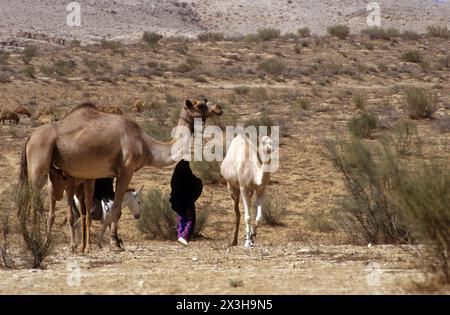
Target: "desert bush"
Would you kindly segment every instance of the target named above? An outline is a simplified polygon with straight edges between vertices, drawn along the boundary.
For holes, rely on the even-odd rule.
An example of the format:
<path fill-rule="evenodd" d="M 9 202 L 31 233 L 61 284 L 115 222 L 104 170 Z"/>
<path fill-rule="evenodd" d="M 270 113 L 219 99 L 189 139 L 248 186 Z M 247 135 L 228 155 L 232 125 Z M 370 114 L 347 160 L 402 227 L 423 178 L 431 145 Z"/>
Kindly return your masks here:
<path fill-rule="evenodd" d="M 7 64 L 10 57 L 10 53 L 8 52 L 6 52 L 0 51 L 0 65 L 5 65 Z"/>
<path fill-rule="evenodd" d="M 171 140 L 171 136 L 172 128 L 168 127 L 169 126 L 160 125 L 157 123 L 150 121 L 144 121 L 141 125 L 141 126 L 146 133 L 150 136 L 159 141 L 165 141 L 163 142 L 169 141 Z"/>
<path fill-rule="evenodd" d="M 336 214 L 337 223 L 356 243 L 365 242 L 375 244 L 395 244 L 412 242 L 413 238 L 401 210 L 398 206 L 396 198 L 392 193 L 394 189 L 394 174 L 390 167 L 389 151 L 382 148 L 373 148 L 357 138 L 349 141 L 341 140 L 326 140 L 324 147 L 324 156 L 330 160 L 337 171 L 342 175 L 347 193 L 339 202 Z"/>
<path fill-rule="evenodd" d="M 258 69 L 268 74 L 275 75 L 281 75 L 287 70 L 287 66 L 286 65 L 283 61 L 276 58 L 271 58 L 262 62 L 258 65 Z"/>
<path fill-rule="evenodd" d="M 35 77 L 35 67 L 32 65 L 25 65 L 25 68 L 24 66 L 23 71 L 24 75 L 25 75 L 30 78 L 34 79 Z"/>
<path fill-rule="evenodd" d="M 389 40 L 392 38 L 398 37 L 400 36 L 400 32 L 396 29 L 392 28 L 387 29 L 387 30 L 377 27 L 371 27 L 365 29 L 361 31 L 361 33 L 371 39 L 378 39 Z"/>
<path fill-rule="evenodd" d="M 22 59 L 25 64 L 29 64 L 33 58 L 37 56 L 38 54 L 38 50 L 37 46 L 31 45 L 29 45 L 25 47 L 22 53 Z"/>
<path fill-rule="evenodd" d="M 86 59 L 84 63 L 92 74 L 97 75 L 103 75 L 112 71 L 112 66 L 105 61 L 104 60 Z"/>
<path fill-rule="evenodd" d="M 303 97 L 298 97 L 291 105 L 291 107 L 293 111 L 298 113 L 299 111 L 303 111 L 307 110 L 311 108 L 311 104 L 309 100 Z"/>
<path fill-rule="evenodd" d="M 417 63 L 421 63 L 423 61 L 423 57 L 420 51 L 416 50 L 409 50 L 407 51 L 401 55 L 401 60 L 405 62 Z"/>
<path fill-rule="evenodd" d="M 287 206 L 286 202 L 287 198 L 281 194 L 277 193 L 272 193 L 268 192 L 265 196 L 262 206 L 262 211 L 263 219 L 265 223 L 271 226 L 278 226 L 283 225 L 283 219 L 287 212 Z"/>
<path fill-rule="evenodd" d="M 329 34 L 338 38 L 342 40 L 346 39 L 349 36 L 350 32 L 349 27 L 345 25 L 335 25 L 327 27 L 327 30 Z"/>
<path fill-rule="evenodd" d="M 40 192 L 33 191 L 28 187 L 23 187 L 17 190 L 16 203 L 18 211 L 19 226 L 25 245 L 26 253 L 25 257 L 31 268 L 41 268 L 44 261 L 50 252 L 51 248 L 51 241 L 50 237 L 46 232 L 46 222 L 47 224 L 43 203 Z"/>
<path fill-rule="evenodd" d="M 394 190 L 398 197 L 399 203 L 403 210 L 406 218 L 411 225 L 415 236 L 427 246 L 426 248 L 429 253 L 422 263 L 426 271 L 431 271 L 438 274 L 443 283 L 450 283 L 450 228 L 450 171 L 448 161 L 442 162 L 435 160 L 415 167 L 414 171 L 407 167 L 400 168 L 396 177 L 395 186 Z"/>
<path fill-rule="evenodd" d="M 58 60 L 54 62 L 51 68 L 52 72 L 53 72 L 59 75 L 64 76 L 68 75 L 68 74 L 72 73 L 76 65 L 74 61 L 70 59 L 68 60 Z"/>
<path fill-rule="evenodd" d="M 257 87 L 251 89 L 251 97 L 256 101 L 262 102 L 265 101 L 269 98 L 267 90 L 265 87 Z"/>
<path fill-rule="evenodd" d="M 393 137 L 395 148 L 397 153 L 402 156 L 406 156 L 412 154 L 417 148 L 418 150 L 419 143 L 417 126 L 411 121 L 406 119 L 401 119 L 395 123 L 393 130 Z"/>
<path fill-rule="evenodd" d="M 401 36 L 402 39 L 411 40 L 416 40 L 420 39 L 420 35 L 417 33 L 413 31 L 410 31 L 406 30 L 402 32 L 400 36 Z"/>
<path fill-rule="evenodd" d="M 176 239 L 176 213 L 171 208 L 169 200 L 170 197 L 168 193 L 164 193 L 159 189 L 154 189 L 143 195 L 141 202 L 141 216 L 137 223 L 137 227 L 150 238 L 155 239 L 172 240 Z"/>
<path fill-rule="evenodd" d="M 10 238 L 11 228 L 10 224 L 9 211 L 5 209 L 3 203 L 0 203 L 0 208 L 3 212 L 0 218 L 1 230 L 0 229 L 1 234 L 0 255 L 1 261 L 4 267 L 9 268 L 14 268 L 15 265 L 13 257 L 11 253 L 10 244 Z"/>
<path fill-rule="evenodd" d="M 270 135 L 271 131 L 271 127 L 276 126 L 276 121 L 270 117 L 270 116 L 265 113 L 264 113 L 259 116 L 260 117 L 251 118 L 245 121 L 244 126 L 246 127 L 253 126 L 257 128 L 258 134 L 262 127 L 267 127 L 267 135 L 271 136 Z"/>
<path fill-rule="evenodd" d="M 223 33 L 217 32 L 204 32 L 206 33 L 202 33 L 197 36 L 198 40 L 203 41 L 209 41 L 213 42 L 218 41 L 222 41 L 225 39 L 225 35 Z"/>
<path fill-rule="evenodd" d="M 428 26 L 427 29 L 427 33 L 429 37 L 443 38 L 446 39 L 450 38 L 450 30 L 448 30 L 446 26 L 443 26 L 436 25 L 432 26 Z"/>
<path fill-rule="evenodd" d="M 238 86 L 233 89 L 236 94 L 239 95 L 245 95 L 249 93 L 250 89 L 248 86 Z"/>
<path fill-rule="evenodd" d="M 174 95 L 170 93 L 166 93 L 165 96 L 165 100 L 168 106 L 169 105 L 173 105 L 177 103 L 178 102 L 178 98 Z"/>
<path fill-rule="evenodd" d="M 156 47 L 161 39 L 162 37 L 161 35 L 155 32 L 145 31 L 143 34 L 142 40 L 149 46 L 152 47 Z"/>
<path fill-rule="evenodd" d="M 161 102 L 157 101 L 153 101 L 148 104 L 146 108 L 147 112 L 146 113 L 149 117 L 154 118 L 159 126 L 163 126 L 167 123 L 166 122 L 169 117 L 169 112 L 166 105 Z"/>
<path fill-rule="evenodd" d="M 117 40 L 112 40 L 102 39 L 100 43 L 102 48 L 104 49 L 108 49 L 114 52 L 115 53 L 119 53 L 123 54 L 124 53 L 123 46 L 121 42 Z"/>
<path fill-rule="evenodd" d="M 354 117 L 348 122 L 347 126 L 352 135 L 358 138 L 364 139 L 371 138 L 373 132 L 377 126 L 377 119 L 375 115 L 368 112 L 364 112 Z"/>
<path fill-rule="evenodd" d="M 353 103 L 354 103 L 356 108 L 359 109 L 364 109 L 365 105 L 365 99 L 363 95 L 361 94 L 356 94 L 354 95 L 353 96 Z"/>
<path fill-rule="evenodd" d="M 420 88 L 411 88 L 405 90 L 404 103 L 409 113 L 410 118 L 415 119 L 427 118 L 431 118 L 433 114 L 436 110 L 436 98 L 428 94 L 424 89 Z"/>
<path fill-rule="evenodd" d="M 177 66 L 176 69 L 179 72 L 184 73 L 192 71 L 198 67 L 201 63 L 201 61 L 192 56 L 190 56 L 186 58 L 185 62 L 182 63 Z"/>
<path fill-rule="evenodd" d="M 212 201 L 213 199 L 213 195 L 211 194 L 209 198 L 204 201 L 200 206 L 197 201 L 196 206 L 196 220 L 194 230 L 192 237 L 196 238 L 201 236 L 201 232 L 206 228 L 211 210 Z"/>
<path fill-rule="evenodd" d="M 321 214 L 313 213 L 306 216 L 306 222 L 308 226 L 311 230 L 315 232 L 326 233 L 330 233 L 335 231 L 339 228 L 336 224 L 335 219 L 334 217 L 328 214 L 320 213 Z"/>
<path fill-rule="evenodd" d="M 303 28 L 299 28 L 297 31 L 298 36 L 302 38 L 310 37 L 311 36 L 311 32 L 310 28 L 306 27 L 301 27 Z"/>
<path fill-rule="evenodd" d="M 281 31 L 277 29 L 271 28 L 266 28 L 258 30 L 257 35 L 258 38 L 263 41 L 269 41 L 280 37 Z"/>
<path fill-rule="evenodd" d="M 200 161 L 194 161 L 190 162 L 193 173 L 197 176 L 202 180 L 204 184 L 216 184 L 222 182 L 222 177 L 220 171 L 220 162 L 215 160 L 211 161 L 206 161 L 204 158 Z"/>

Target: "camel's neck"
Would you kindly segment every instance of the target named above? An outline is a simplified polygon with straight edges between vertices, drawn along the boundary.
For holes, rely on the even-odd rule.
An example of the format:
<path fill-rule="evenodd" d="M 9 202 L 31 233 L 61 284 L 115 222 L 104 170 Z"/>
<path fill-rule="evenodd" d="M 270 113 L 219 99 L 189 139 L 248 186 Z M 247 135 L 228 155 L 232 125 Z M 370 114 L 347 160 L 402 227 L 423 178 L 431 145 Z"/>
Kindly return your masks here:
<path fill-rule="evenodd" d="M 154 139 L 146 134 L 144 134 L 144 140 L 148 150 L 148 153 L 146 161 L 146 165 L 158 167 L 163 167 L 172 165 L 177 162 L 182 158 L 184 148 L 186 148 L 186 143 L 190 143 L 191 135 L 193 131 L 193 119 L 182 109 L 177 127 L 174 131 L 171 141 L 167 142 L 161 142 Z"/>
<path fill-rule="evenodd" d="M 254 172 L 256 179 L 256 184 L 258 185 L 267 184 L 270 179 L 270 175 L 271 173 L 267 171 L 269 168 L 271 162 L 270 157 L 262 157 L 256 152 L 255 151 L 256 157 L 256 163 L 254 163 Z"/>

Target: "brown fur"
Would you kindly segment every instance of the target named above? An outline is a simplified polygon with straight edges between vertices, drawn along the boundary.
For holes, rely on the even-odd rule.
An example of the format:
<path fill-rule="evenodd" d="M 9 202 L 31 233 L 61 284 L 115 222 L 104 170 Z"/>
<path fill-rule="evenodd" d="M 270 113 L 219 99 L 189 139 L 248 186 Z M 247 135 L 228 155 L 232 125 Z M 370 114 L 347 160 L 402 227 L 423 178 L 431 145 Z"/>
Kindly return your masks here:
<path fill-rule="evenodd" d="M 15 113 L 12 112 L 8 110 L 3 110 L 1 114 L 0 115 L 0 120 L 4 125 L 5 121 L 9 121 L 10 123 L 15 122 L 15 124 L 18 124 L 20 120 L 19 116 Z"/>
<path fill-rule="evenodd" d="M 31 115 L 29 111 L 26 107 L 20 105 L 16 107 L 14 111 L 17 115 L 21 115 L 27 117 L 31 117 Z"/>

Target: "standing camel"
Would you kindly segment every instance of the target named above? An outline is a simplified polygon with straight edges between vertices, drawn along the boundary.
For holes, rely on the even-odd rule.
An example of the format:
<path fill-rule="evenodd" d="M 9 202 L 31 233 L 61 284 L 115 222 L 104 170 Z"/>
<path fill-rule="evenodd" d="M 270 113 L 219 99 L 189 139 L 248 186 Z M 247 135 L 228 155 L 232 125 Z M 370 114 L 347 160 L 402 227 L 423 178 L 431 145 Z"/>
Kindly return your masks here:
<path fill-rule="evenodd" d="M 124 116 L 109 114 L 101 112 L 91 103 L 85 103 L 76 107 L 60 121 L 49 123 L 36 129 L 28 139 L 22 153 L 20 179 L 21 186 L 29 185 L 33 194 L 42 190 L 51 166 L 54 166 L 73 178 L 90 179 L 113 177 L 117 178 L 116 183 L 115 195 L 111 217 L 107 218 L 106 224 L 112 223 L 110 237 L 110 243 L 116 250 L 121 250 L 118 235 L 118 224 L 121 214 L 120 208 L 124 195 L 135 172 L 146 166 L 152 166 L 160 168 L 174 164 L 182 157 L 176 155 L 184 149 L 179 143 L 189 141 L 194 128 L 194 118 L 200 118 L 204 123 L 208 117 L 222 114 L 222 110 L 219 105 L 209 106 L 207 100 L 186 100 L 181 109 L 177 127 L 173 135 L 172 140 L 166 143 L 160 142 L 147 135 L 136 122 Z M 90 251 L 90 213 L 86 210 L 86 217 L 81 219 L 86 222 L 86 241 L 81 243 L 80 252 Z M 86 208 L 91 209 L 93 190 L 93 185 L 87 185 L 84 193 Z M 191 132 L 186 133 L 186 129 Z"/>
<path fill-rule="evenodd" d="M 270 179 L 270 172 L 266 172 L 264 166 L 269 165 L 271 161 L 272 141 L 270 137 L 266 136 L 262 137 L 258 148 L 254 145 L 248 137 L 238 134 L 230 144 L 228 151 L 221 165 L 221 174 L 227 182 L 228 189 L 234 202 L 234 208 L 236 216 L 234 235 L 231 245 L 237 245 L 237 241 L 240 222 L 239 200 L 241 195 L 245 212 L 246 235 L 245 236 L 245 246 L 248 247 L 254 246 L 258 222 L 262 219 L 262 203 L 266 187 Z M 252 226 L 251 198 L 256 191 L 256 206 L 257 210 L 255 224 L 256 225 Z"/>

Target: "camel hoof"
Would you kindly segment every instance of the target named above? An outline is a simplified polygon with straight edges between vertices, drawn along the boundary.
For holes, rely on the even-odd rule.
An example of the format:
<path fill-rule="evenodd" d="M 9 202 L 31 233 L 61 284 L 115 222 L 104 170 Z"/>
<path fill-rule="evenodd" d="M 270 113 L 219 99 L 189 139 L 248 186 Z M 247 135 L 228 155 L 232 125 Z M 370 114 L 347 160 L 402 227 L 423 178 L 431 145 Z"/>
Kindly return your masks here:
<path fill-rule="evenodd" d="M 251 248 L 255 246 L 253 241 L 249 240 L 246 240 L 244 246 L 246 248 Z"/>

